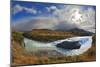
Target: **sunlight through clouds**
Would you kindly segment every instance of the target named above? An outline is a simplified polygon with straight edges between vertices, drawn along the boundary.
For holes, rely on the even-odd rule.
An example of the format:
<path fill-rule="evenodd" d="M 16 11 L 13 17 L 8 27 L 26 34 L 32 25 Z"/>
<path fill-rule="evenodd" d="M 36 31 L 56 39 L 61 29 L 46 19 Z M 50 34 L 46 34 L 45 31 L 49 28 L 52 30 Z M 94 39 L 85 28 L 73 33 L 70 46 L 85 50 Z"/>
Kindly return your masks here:
<path fill-rule="evenodd" d="M 81 6 L 69 5 L 67 5 L 65 6 L 64 4 L 64 8 L 60 9 L 55 8 L 55 10 L 53 9 L 54 10 L 53 13 L 56 17 L 57 15 L 57 19 L 60 21 L 58 22 L 62 21 L 60 22 L 65 22 L 67 25 L 68 22 L 71 23 L 78 25 L 77 27 L 84 29 L 89 31 L 91 28 L 94 30 L 91 32 L 95 32 L 95 30 L 93 29 L 95 26 L 95 10 L 91 7 L 86 9 L 82 9 L 85 7 Z M 52 7 L 51 5 L 50 9 Z M 89 28 L 90 26 L 90 29 Z"/>
<path fill-rule="evenodd" d="M 89 6 L 75 5 L 60 5 L 62 4 L 50 5 L 48 6 L 43 4 L 34 5 L 30 7 L 26 6 L 22 6 L 21 4 L 15 4 L 13 8 L 12 7 L 13 13 L 16 17 L 17 13 L 23 12 L 26 11 L 24 12 L 29 13 L 28 15 L 30 14 L 33 16 L 31 17 L 27 18 L 27 16 L 26 14 L 26 19 L 23 20 L 28 20 L 26 23 L 26 21 L 24 22 L 21 20 L 14 21 L 18 23 L 14 23 L 14 26 L 19 29 L 20 29 L 20 28 L 25 30 L 25 29 L 27 30 L 35 28 L 39 29 L 42 28 L 56 30 L 61 29 L 70 30 L 68 29 L 78 28 L 83 29 L 87 31 L 94 32 L 95 34 L 95 8 L 94 10 L 93 6 Z M 24 13 L 22 18 L 22 20 L 24 16 L 25 17 L 24 15 L 25 13 Z M 38 10 L 35 8 L 39 7 Z M 41 5 L 41 7 L 39 6 Z M 28 19 L 30 18 L 30 20 Z"/>

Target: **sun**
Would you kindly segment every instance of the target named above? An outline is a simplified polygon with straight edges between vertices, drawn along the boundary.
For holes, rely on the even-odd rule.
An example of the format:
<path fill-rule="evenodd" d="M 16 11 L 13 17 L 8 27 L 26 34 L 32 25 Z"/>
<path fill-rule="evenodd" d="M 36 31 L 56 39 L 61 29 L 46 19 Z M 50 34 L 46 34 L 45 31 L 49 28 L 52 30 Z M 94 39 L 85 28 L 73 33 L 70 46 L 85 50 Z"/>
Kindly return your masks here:
<path fill-rule="evenodd" d="M 73 12 L 71 16 L 71 21 L 76 24 L 80 24 L 82 20 L 82 15 L 79 10 L 77 10 Z"/>

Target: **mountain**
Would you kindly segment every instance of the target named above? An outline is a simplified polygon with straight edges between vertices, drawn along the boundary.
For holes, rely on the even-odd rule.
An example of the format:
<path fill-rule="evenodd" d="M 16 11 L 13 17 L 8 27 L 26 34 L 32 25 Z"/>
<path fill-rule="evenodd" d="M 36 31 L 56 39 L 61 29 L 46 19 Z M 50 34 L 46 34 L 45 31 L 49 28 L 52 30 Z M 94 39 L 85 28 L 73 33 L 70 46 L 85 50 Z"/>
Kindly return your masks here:
<path fill-rule="evenodd" d="M 79 32 L 84 33 L 89 35 L 93 35 L 95 33 L 91 32 L 81 29 L 77 28 L 73 28 L 73 29 L 66 30 L 62 29 L 64 30 L 60 29 L 55 31 L 58 31 L 67 32 L 65 31 L 69 32 L 74 32 L 72 33 Z"/>

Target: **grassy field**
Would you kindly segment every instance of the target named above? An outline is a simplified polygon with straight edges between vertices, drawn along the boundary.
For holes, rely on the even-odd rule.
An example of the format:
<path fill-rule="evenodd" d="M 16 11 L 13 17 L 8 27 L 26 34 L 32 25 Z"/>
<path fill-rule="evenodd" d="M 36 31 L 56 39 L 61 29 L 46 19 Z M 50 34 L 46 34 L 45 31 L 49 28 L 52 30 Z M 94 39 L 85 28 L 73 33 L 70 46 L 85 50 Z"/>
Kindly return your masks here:
<path fill-rule="evenodd" d="M 11 49 L 12 61 L 11 65 L 13 66 L 17 65 L 21 65 L 36 64 L 45 64 L 58 63 L 62 63 L 77 62 L 94 61 L 96 60 L 96 46 L 95 39 L 96 39 L 94 34 L 93 39 L 92 47 L 86 52 L 78 56 L 71 56 L 73 57 L 69 56 L 62 56 L 64 55 L 59 56 L 51 57 L 47 55 L 43 56 L 45 55 L 40 55 L 28 53 L 29 52 L 25 51 L 25 49 L 23 45 L 23 33 L 21 32 L 12 32 L 12 36 L 11 45 L 12 46 Z M 71 34 L 65 33 L 67 36 L 73 35 L 74 37 L 76 33 L 75 34 L 71 32 L 69 33 Z M 56 33 L 57 36 L 54 38 L 58 38 L 59 40 L 59 37 L 57 37 L 59 34 Z M 49 38 L 45 37 L 44 39 L 47 39 L 47 42 Z M 62 39 L 64 36 L 61 36 Z M 35 32 L 34 36 L 36 34 L 37 35 Z"/>
<path fill-rule="evenodd" d="M 57 40 L 62 39 L 63 39 L 76 36 L 89 36 L 90 34 L 90 36 L 92 35 L 88 32 L 79 32 L 71 31 L 73 32 L 60 31 L 56 31 L 45 29 L 34 29 L 36 30 L 25 32 L 23 35 L 23 36 L 29 38 L 29 39 L 38 40 L 44 42 L 48 42 Z"/>

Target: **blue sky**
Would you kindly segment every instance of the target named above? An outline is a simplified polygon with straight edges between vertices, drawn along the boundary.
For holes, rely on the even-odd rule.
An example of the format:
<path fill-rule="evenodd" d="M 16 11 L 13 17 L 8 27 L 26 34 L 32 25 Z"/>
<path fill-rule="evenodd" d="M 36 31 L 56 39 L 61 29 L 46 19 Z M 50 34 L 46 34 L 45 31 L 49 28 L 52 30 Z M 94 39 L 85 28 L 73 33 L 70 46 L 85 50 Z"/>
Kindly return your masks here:
<path fill-rule="evenodd" d="M 56 29 L 69 29 L 76 28 L 76 27 L 90 31 L 94 31 L 92 32 L 96 31 L 92 28 L 95 28 L 95 18 L 96 8 L 95 6 L 85 5 L 77 5 L 65 4 L 49 3 L 32 2 L 19 1 L 12 1 L 11 6 L 11 23 L 14 24 L 14 27 L 22 30 L 24 29 L 25 31 L 25 29 L 28 30 L 35 28 L 41 29 L 39 28 L 51 29 L 55 30 Z M 31 22 L 29 21 L 32 20 Z"/>
<path fill-rule="evenodd" d="M 41 11 L 41 13 L 37 12 L 36 14 L 32 13 L 28 13 L 24 10 L 23 10 L 20 12 L 16 14 L 11 13 L 12 17 L 12 20 L 20 19 L 26 17 L 30 17 L 43 16 L 52 16 L 52 12 L 48 12 L 46 8 L 46 7 L 55 6 L 58 8 L 62 8 L 60 7 L 64 5 L 59 4 L 59 5 L 52 3 L 45 3 L 31 2 L 26 2 L 22 1 L 24 2 L 20 1 L 13 1 L 11 5 L 12 10 L 16 5 L 18 5 L 29 8 L 33 8 L 38 11 Z"/>
<path fill-rule="evenodd" d="M 12 13 L 14 12 L 11 13 L 12 17 L 12 20 L 17 20 L 23 18 L 31 17 L 42 16 L 53 16 L 52 12 L 53 10 L 50 12 L 49 13 L 47 9 L 46 8 L 46 7 L 55 6 L 59 9 L 65 8 L 63 7 L 64 5 L 63 4 L 49 3 L 44 3 L 32 2 L 18 1 L 12 1 L 11 5 L 11 9 L 12 9 L 17 5 L 18 5 L 28 8 L 33 8 L 39 12 L 35 13 L 28 13 L 24 10 L 21 11 L 15 14 Z M 85 10 L 90 7 L 92 7 L 95 11 L 95 6 L 84 6 L 83 9 Z M 39 13 L 40 10 L 41 13 Z"/>

